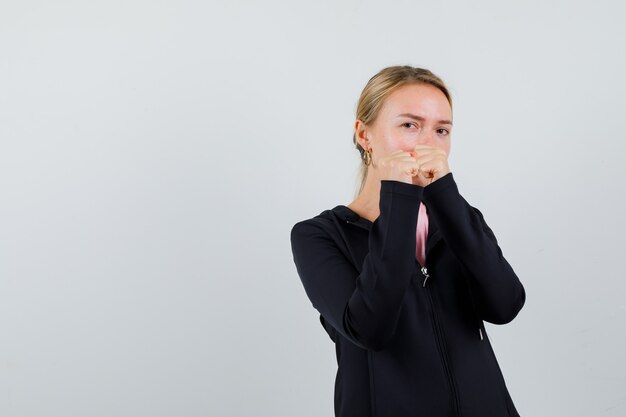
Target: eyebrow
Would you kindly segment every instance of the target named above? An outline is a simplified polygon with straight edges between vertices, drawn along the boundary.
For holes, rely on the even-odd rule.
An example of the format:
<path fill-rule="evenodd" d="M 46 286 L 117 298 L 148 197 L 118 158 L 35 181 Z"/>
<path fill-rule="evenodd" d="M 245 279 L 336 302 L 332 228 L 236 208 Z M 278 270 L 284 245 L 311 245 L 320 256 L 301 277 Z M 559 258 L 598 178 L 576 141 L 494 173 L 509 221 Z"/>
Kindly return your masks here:
<path fill-rule="evenodd" d="M 420 116 L 409 113 L 405 113 L 397 115 L 397 117 L 406 117 L 423 122 L 425 121 L 425 118 L 424 118 Z M 449 120 L 440 120 L 436 122 L 439 124 L 447 124 L 452 125 L 452 122 Z"/>

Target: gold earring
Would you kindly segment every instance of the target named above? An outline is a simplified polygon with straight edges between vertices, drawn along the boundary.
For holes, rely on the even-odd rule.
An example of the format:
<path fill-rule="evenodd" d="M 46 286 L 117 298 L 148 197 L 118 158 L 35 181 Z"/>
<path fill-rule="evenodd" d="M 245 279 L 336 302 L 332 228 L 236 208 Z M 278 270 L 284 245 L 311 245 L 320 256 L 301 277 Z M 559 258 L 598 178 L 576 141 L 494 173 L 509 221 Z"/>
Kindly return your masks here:
<path fill-rule="evenodd" d="M 372 148 L 370 148 L 366 150 L 365 155 L 365 162 L 366 166 L 369 166 L 371 164 L 372 160 L 371 156 L 372 154 Z"/>

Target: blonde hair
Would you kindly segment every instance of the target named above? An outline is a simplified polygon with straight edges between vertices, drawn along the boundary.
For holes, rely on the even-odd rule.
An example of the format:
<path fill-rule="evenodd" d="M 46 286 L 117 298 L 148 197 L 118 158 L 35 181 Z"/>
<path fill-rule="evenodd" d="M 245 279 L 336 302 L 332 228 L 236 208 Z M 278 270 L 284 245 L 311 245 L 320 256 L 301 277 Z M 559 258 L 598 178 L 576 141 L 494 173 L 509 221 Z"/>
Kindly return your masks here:
<path fill-rule="evenodd" d="M 369 125 L 375 121 L 387 97 L 393 92 L 402 86 L 409 84 L 429 84 L 441 90 L 452 107 L 452 101 L 449 92 L 443 81 L 429 70 L 405 65 L 406 66 L 393 66 L 385 68 L 380 71 L 370 79 L 364 88 L 359 98 L 356 109 L 356 118 L 361 120 L 364 124 Z M 368 167 L 365 163 L 365 151 L 358 142 L 355 131 L 353 135 L 353 142 L 361 155 L 361 159 L 359 179 L 359 187 L 356 195 L 360 194 L 364 186 L 367 177 Z"/>

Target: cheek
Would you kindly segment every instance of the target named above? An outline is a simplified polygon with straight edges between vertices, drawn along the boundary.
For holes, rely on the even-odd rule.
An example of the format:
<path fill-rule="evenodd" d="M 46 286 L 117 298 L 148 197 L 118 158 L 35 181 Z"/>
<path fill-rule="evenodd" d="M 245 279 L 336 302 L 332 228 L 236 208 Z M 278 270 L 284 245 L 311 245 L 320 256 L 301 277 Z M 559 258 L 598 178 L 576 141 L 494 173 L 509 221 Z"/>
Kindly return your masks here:
<path fill-rule="evenodd" d="M 389 154 L 403 148 L 402 144 L 403 142 L 402 140 L 391 132 L 385 132 L 379 136 L 380 140 L 379 143 L 379 148 L 381 152 L 385 154 Z"/>
<path fill-rule="evenodd" d="M 440 147 L 445 151 L 447 157 L 449 157 L 450 153 L 450 144 L 448 141 L 447 145 L 444 145 Z"/>
<path fill-rule="evenodd" d="M 382 138 L 381 145 L 382 150 L 386 155 L 400 150 L 408 152 L 412 151 L 414 147 L 419 142 L 418 135 L 415 133 L 407 131 L 398 130 L 391 128 L 380 132 L 378 137 Z"/>
<path fill-rule="evenodd" d="M 412 151 L 414 147 L 417 143 L 417 139 L 416 135 L 397 133 L 391 135 L 388 142 L 390 147 L 392 151 L 399 150 L 408 151 Z"/>

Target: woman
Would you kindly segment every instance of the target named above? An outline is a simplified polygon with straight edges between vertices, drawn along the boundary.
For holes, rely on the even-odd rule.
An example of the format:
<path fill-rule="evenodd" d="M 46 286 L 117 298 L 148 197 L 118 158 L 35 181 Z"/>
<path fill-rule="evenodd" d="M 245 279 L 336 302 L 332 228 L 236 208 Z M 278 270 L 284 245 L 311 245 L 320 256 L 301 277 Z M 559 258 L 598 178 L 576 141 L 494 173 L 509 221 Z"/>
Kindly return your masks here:
<path fill-rule="evenodd" d="M 484 321 L 496 324 L 507 324 L 518 314 L 525 302 L 524 287 L 502 254 L 495 237 L 479 210 L 470 206 L 460 194 L 448 164 L 452 123 L 451 98 L 443 82 L 428 70 L 406 66 L 384 68 L 368 81 L 359 99 L 353 140 L 363 159 L 363 173 L 359 195 L 347 206 L 341 205 L 295 225 L 290 233 L 295 264 L 307 294 L 320 316 L 321 323 L 336 346 L 338 369 L 335 386 L 335 415 L 344 417 L 418 417 L 442 417 L 446 416 L 487 417 L 519 416 L 510 396 L 484 327 Z"/>

